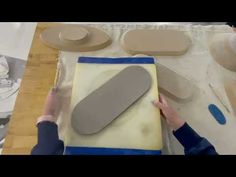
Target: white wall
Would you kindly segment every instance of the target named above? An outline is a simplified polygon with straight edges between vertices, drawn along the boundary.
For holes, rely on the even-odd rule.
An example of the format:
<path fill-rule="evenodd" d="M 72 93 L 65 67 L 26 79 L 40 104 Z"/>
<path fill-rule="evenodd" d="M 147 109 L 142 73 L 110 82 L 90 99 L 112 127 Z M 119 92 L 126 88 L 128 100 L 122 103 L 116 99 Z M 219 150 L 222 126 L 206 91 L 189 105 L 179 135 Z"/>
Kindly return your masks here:
<path fill-rule="evenodd" d="M 29 52 L 33 38 L 37 23 L 0 23 L 0 54 L 9 56 L 20 59 L 27 60 Z"/>

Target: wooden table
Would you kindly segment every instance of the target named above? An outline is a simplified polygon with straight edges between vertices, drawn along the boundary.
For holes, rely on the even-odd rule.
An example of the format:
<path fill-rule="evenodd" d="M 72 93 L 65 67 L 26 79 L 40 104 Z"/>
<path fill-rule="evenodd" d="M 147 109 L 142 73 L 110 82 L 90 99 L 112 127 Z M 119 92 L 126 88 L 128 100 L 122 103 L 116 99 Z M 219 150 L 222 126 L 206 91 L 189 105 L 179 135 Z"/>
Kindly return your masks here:
<path fill-rule="evenodd" d="M 2 154 L 30 154 L 32 148 L 37 142 L 37 133 L 36 122 L 37 118 L 41 115 L 44 104 L 45 99 L 48 92 L 53 85 L 56 72 L 57 63 L 58 55 L 58 50 L 52 49 L 42 44 L 40 40 L 40 34 L 45 28 L 56 24 L 54 23 L 38 23 L 34 36 L 25 70 L 18 95 L 15 105 L 14 111 L 10 121 L 8 130 L 4 145 L 3 147 Z"/>

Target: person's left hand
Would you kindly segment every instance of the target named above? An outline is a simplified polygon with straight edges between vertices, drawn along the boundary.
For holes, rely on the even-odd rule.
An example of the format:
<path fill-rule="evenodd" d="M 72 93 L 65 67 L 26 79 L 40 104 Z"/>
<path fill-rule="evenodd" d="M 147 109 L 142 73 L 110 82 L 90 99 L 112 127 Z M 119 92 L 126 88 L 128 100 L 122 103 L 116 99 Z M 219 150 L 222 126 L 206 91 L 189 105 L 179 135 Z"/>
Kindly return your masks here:
<path fill-rule="evenodd" d="M 168 104 L 166 99 L 165 98 L 162 94 L 160 94 L 159 99 L 158 101 L 158 99 L 154 101 L 153 102 L 154 106 L 160 109 L 162 114 L 165 119 L 167 123 L 167 125 L 168 125 L 176 131 L 178 129 L 184 125 L 185 121 L 181 119 L 176 111 Z"/>

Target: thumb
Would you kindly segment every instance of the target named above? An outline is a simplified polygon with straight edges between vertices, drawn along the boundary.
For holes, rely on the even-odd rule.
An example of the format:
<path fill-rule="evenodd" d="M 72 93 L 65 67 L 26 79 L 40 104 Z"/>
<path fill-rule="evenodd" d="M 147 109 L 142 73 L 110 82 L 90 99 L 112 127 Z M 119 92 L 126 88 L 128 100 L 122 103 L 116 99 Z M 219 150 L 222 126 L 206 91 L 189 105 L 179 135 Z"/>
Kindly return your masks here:
<path fill-rule="evenodd" d="M 157 100 L 156 100 L 154 101 L 153 102 L 154 106 L 159 108 L 160 109 L 161 109 L 163 108 L 163 104 Z"/>

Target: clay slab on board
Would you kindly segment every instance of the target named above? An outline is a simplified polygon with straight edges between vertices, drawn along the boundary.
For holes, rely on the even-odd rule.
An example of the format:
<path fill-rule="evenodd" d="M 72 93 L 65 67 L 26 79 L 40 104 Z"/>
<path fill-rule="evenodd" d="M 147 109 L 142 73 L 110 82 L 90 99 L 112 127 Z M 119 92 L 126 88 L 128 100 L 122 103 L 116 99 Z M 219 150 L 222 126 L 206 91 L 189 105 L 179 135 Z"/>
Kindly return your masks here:
<path fill-rule="evenodd" d="M 135 29 L 137 30 L 132 30 L 125 33 L 121 41 L 122 46 L 128 53 L 133 55 L 138 54 L 143 54 L 156 56 L 159 55 L 159 56 L 164 55 L 181 55 L 185 53 L 188 49 L 190 45 L 190 39 L 182 31 L 168 30 L 157 30 L 139 29 Z"/>
<path fill-rule="evenodd" d="M 163 65 L 159 63 L 157 63 L 157 71 L 158 83 L 159 91 L 172 99 L 179 102 L 184 102 L 189 101 L 191 100 L 196 89 L 195 85 L 189 80 L 185 78 L 177 73 L 171 70 Z"/>
<path fill-rule="evenodd" d="M 224 84 L 225 90 L 231 105 L 235 115 L 236 117 L 236 81 L 232 81 L 234 80 L 230 81 L 225 81 Z"/>
<path fill-rule="evenodd" d="M 120 72 L 100 87 L 94 91 L 75 106 L 72 113 L 72 118 L 71 120 L 72 126 L 78 133 L 83 134 L 91 134 L 96 133 L 103 129 L 136 101 L 150 89 L 151 85 L 151 76 L 143 67 L 139 66 L 131 66 L 126 68 Z"/>
<path fill-rule="evenodd" d="M 66 27 L 68 28 L 63 28 L 59 34 L 59 37 L 61 41 L 69 44 L 73 44 L 73 43 L 77 44 L 81 44 L 85 42 L 88 38 L 89 34 L 89 31 L 84 28 L 78 27 L 69 27 L 71 28 Z"/>
<path fill-rule="evenodd" d="M 65 51 L 76 51 L 83 52 L 97 50 L 104 48 L 109 45 L 111 44 L 111 40 L 108 34 L 107 34 L 103 31 L 99 29 L 87 26 L 81 25 L 58 25 L 60 26 L 51 27 L 46 29 L 41 33 L 40 37 L 42 42 L 50 47 Z"/>
<path fill-rule="evenodd" d="M 218 63 L 225 68 L 236 72 L 236 34 L 217 34 L 213 39 L 210 44 L 210 52 L 213 57 L 217 63 Z"/>

